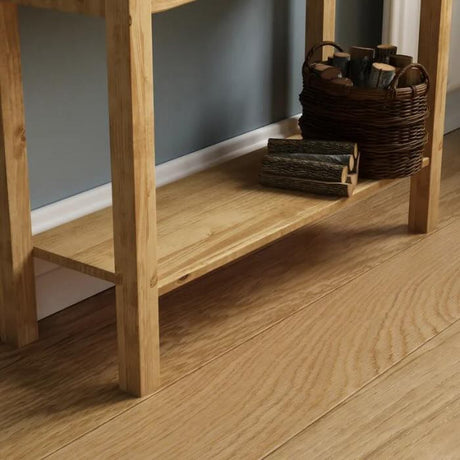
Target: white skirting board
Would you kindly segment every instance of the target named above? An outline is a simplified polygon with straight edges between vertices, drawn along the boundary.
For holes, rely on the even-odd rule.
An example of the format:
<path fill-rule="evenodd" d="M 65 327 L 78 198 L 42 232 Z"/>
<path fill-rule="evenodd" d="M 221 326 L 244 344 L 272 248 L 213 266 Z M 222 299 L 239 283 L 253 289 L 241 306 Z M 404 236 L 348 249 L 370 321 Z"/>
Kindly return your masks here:
<path fill-rule="evenodd" d="M 445 128 L 445 132 L 448 133 L 455 130 L 460 128 L 460 88 L 449 91 L 447 99 L 446 116 Z"/>
<path fill-rule="evenodd" d="M 269 125 L 160 165 L 156 169 L 158 187 L 175 181 L 187 176 L 258 149 L 264 147 L 269 137 L 286 137 L 298 133 L 298 121 L 299 115 L 291 118 Z M 109 283 L 41 260 L 35 260 L 38 310 L 39 319 L 49 316 L 113 286 Z M 32 232 L 36 234 L 107 207 L 111 205 L 111 184 L 107 184 L 38 209 L 32 211 Z"/>

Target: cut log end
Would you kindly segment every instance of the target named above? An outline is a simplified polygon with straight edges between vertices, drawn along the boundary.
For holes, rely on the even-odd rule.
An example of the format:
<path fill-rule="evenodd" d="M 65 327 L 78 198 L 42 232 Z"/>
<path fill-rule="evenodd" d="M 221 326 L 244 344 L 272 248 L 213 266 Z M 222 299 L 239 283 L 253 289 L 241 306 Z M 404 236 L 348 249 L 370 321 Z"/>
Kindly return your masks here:
<path fill-rule="evenodd" d="M 368 82 L 368 88 L 379 88 L 384 89 L 389 87 L 395 76 L 396 72 L 396 68 L 388 64 L 380 63 L 373 63 L 372 67 Z"/>
<path fill-rule="evenodd" d="M 398 50 L 397 46 L 390 44 L 381 44 L 376 47 L 376 54 L 375 59 L 377 62 L 389 64 L 390 58 L 390 56 L 397 54 L 397 50 Z"/>

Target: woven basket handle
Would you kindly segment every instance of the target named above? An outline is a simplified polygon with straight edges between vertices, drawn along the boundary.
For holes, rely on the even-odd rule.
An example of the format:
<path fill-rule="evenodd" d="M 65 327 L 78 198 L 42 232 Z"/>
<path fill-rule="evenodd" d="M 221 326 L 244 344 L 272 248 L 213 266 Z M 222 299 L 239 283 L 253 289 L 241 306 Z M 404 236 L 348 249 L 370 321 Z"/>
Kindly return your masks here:
<path fill-rule="evenodd" d="M 430 84 L 430 80 L 429 75 L 427 70 L 423 65 L 416 63 L 407 66 L 398 72 L 395 76 L 393 80 L 390 85 L 390 89 L 395 90 L 399 87 L 399 82 L 401 77 L 405 75 L 409 70 L 413 68 L 417 68 L 422 74 L 423 75 L 428 88 L 429 90 Z"/>
<path fill-rule="evenodd" d="M 310 69 L 313 64 L 311 61 L 312 61 L 313 57 L 317 51 L 326 46 L 331 46 L 337 49 L 338 51 L 343 52 L 344 50 L 337 43 L 330 41 L 324 41 L 314 46 L 313 46 L 307 55 L 306 59 L 306 63 L 309 69 Z"/>

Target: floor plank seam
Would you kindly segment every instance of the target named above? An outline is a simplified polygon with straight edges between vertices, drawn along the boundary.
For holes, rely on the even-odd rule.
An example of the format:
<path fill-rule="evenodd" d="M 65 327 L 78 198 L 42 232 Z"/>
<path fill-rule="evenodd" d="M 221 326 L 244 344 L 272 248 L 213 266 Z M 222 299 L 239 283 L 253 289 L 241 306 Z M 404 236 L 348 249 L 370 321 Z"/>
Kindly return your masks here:
<path fill-rule="evenodd" d="M 285 321 L 311 307 L 336 291 L 343 288 L 352 282 L 377 269 L 410 249 L 415 247 L 442 230 L 448 227 L 459 219 L 455 218 L 450 222 L 446 223 L 444 226 L 440 226 L 430 234 L 422 234 L 419 239 L 411 243 L 405 248 L 399 251 L 349 280 L 326 293 L 299 309 L 273 323 L 222 353 L 203 363 L 191 371 L 184 374 L 160 388 L 152 394 L 140 400 L 130 407 L 117 414 L 88 431 L 40 458 L 47 459 L 56 453 L 116 419 L 134 409 L 163 391 L 169 388 L 185 378 L 199 371 L 204 367 L 223 357 L 229 353 L 253 340 L 262 334 L 272 329 Z M 375 378 L 368 382 L 365 386 L 373 381 Z M 304 430 L 302 430 L 294 436 L 296 436 Z M 412 352 L 404 358 L 409 357 Z M 354 396 L 355 392 L 350 396 Z"/>
<path fill-rule="evenodd" d="M 457 318 L 456 320 L 421 344 L 401 359 L 393 364 L 382 372 L 371 379 L 358 389 L 341 401 L 318 417 L 302 429 L 289 438 L 284 442 L 271 450 L 262 457 L 262 459 L 267 459 L 284 446 L 321 421 L 321 420 L 339 410 L 340 408 L 354 399 L 367 388 L 378 380 L 388 375 L 394 367 L 399 365 L 403 362 L 410 359 L 413 355 L 426 346 L 440 335 L 444 333 L 456 325 L 460 323 L 460 318 Z"/>

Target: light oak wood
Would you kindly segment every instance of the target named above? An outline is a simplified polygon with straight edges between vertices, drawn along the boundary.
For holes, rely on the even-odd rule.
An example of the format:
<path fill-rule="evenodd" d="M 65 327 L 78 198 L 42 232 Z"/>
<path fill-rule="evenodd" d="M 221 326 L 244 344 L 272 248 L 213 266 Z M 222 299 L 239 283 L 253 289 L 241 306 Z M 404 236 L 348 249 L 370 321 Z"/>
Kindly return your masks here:
<path fill-rule="evenodd" d="M 214 361 L 236 347 L 304 308 L 316 309 L 313 303 L 431 236 L 423 235 L 408 235 L 406 225 L 409 184 L 406 180 L 373 197 L 306 228 L 253 255 L 160 298 L 161 353 L 162 363 L 161 383 L 163 389 Z M 18 351 L 0 345 L 0 393 L 9 396 L 0 400 L 0 457 L 25 459 L 44 456 L 101 425 L 139 402 L 117 391 L 117 369 L 114 294 L 110 291 L 40 322 L 41 340 L 27 349 Z M 460 157 L 457 153 L 460 140 L 460 130 L 447 136 L 441 207 L 442 206 L 440 229 L 460 217 Z M 444 323 L 437 323 L 436 330 L 442 329 Z M 414 337 L 419 329 L 411 329 Z M 412 272 L 403 279 L 412 279 Z"/>
<path fill-rule="evenodd" d="M 259 171 L 265 149 L 223 164 L 161 188 L 157 191 L 157 205 L 159 248 L 159 284 L 160 294 L 164 294 L 246 254 L 272 242 L 287 234 L 368 196 L 393 183 L 393 181 L 362 181 L 355 191 L 352 198 L 337 200 L 294 193 L 290 194 L 268 189 L 259 184 Z M 35 256 L 110 281 L 120 283 L 120 278 L 115 274 L 113 251 L 111 209 L 107 209 L 43 233 L 34 237 Z"/>
<path fill-rule="evenodd" d="M 149 5 L 143 0 L 106 0 L 106 7 L 109 105 L 113 203 L 114 266 L 119 282 L 116 289 L 120 380 L 120 387 L 133 395 L 140 396 L 151 393 L 159 384 L 159 351 L 158 282 L 156 252 L 156 234 L 154 150 L 152 28 Z M 75 236 L 67 235 L 71 240 Z"/>
<path fill-rule="evenodd" d="M 345 403 L 310 426 L 267 458 L 272 459 L 323 459 L 327 458 L 340 459 L 362 458 L 383 459 L 395 458 L 438 459 L 451 459 L 458 458 L 460 453 L 460 439 L 457 434 L 460 423 L 460 362 L 458 358 L 460 353 L 460 323 L 457 322 L 445 331 L 394 367 L 387 373 L 370 384 Z"/>
<path fill-rule="evenodd" d="M 422 171 L 412 179 L 409 219 L 409 228 L 414 232 L 429 232 L 436 228 L 438 220 L 438 207 L 442 158 L 447 84 L 450 41 L 450 34 L 452 18 L 452 0 L 422 0 L 421 7 L 420 37 L 419 48 L 419 60 L 427 69 L 430 76 L 431 88 L 429 95 L 430 116 L 427 122 L 427 128 L 429 135 L 429 141 L 425 151 L 425 156 L 430 157 L 431 161 L 430 167 Z"/>
<path fill-rule="evenodd" d="M 17 6 L 0 2 L 0 262 L 0 340 L 18 346 L 23 346 L 37 339 L 38 335 L 35 293 L 35 284 L 32 248 L 30 207 L 23 98 Z"/>
<path fill-rule="evenodd" d="M 118 457 L 143 458 L 152 456 L 163 459 L 192 458 L 261 458 L 346 399 L 376 377 L 385 372 L 432 337 L 460 319 L 460 257 L 452 256 L 460 254 L 460 220 L 456 219 L 453 223 L 405 252 L 319 301 L 311 308 L 301 311 L 175 384 L 59 451 L 53 458 L 79 458 Z M 261 296 L 267 302 L 282 302 L 278 283 L 275 297 Z"/>
<path fill-rule="evenodd" d="M 106 11 L 105 4 L 105 0 L 0 0 L 0 2 L 4 2 L 13 3 L 19 5 L 55 10 L 70 13 L 75 13 L 93 16 L 105 16 Z M 151 5 L 151 9 L 150 13 L 156 13 L 181 6 L 192 2 L 196 0 L 142 0 L 146 3 Z"/>
<path fill-rule="evenodd" d="M 306 3 L 306 48 L 305 53 L 307 54 L 312 47 L 323 41 L 335 41 L 335 35 L 336 0 L 308 0 Z M 319 50 L 313 58 L 313 62 L 326 60 L 328 56 L 333 54 L 332 50 L 324 47 L 321 52 Z"/>

